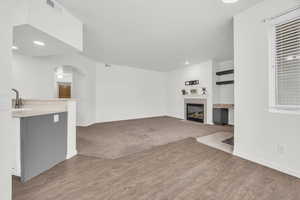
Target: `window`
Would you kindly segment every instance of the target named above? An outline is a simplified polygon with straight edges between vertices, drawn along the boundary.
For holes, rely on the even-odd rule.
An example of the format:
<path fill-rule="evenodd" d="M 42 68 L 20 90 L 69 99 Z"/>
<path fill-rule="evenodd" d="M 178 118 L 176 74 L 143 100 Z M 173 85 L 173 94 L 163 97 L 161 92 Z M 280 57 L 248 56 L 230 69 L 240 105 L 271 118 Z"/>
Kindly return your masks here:
<path fill-rule="evenodd" d="M 300 10 L 297 10 L 277 18 L 271 21 L 271 54 L 270 83 L 270 100 L 271 108 L 279 110 L 289 111 L 293 112 L 294 111 L 300 113 Z"/>

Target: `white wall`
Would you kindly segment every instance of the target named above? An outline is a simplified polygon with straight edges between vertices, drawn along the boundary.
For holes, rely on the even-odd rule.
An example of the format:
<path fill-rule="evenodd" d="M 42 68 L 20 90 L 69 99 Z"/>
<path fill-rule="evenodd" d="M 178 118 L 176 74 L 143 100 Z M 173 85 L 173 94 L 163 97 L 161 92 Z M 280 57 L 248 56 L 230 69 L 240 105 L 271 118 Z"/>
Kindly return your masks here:
<path fill-rule="evenodd" d="M 95 105 L 95 71 L 96 63 L 78 54 L 65 56 L 45 57 L 33 57 L 23 56 L 15 53 L 13 56 L 13 87 L 19 90 L 22 98 L 27 99 L 42 99 L 57 98 L 57 91 L 55 85 L 55 78 L 54 74 L 57 67 L 66 65 L 74 67 L 74 81 L 72 91 L 72 97 L 77 100 L 77 121 L 79 125 L 87 124 L 94 120 L 95 113 L 94 109 Z"/>
<path fill-rule="evenodd" d="M 56 56 L 52 57 L 52 63 L 55 63 L 55 66 L 72 66 L 76 69 L 73 72 L 72 95 L 77 101 L 77 125 L 87 125 L 94 122 L 95 118 L 96 96 L 95 91 L 96 85 L 95 87 L 96 73 L 96 65 L 97 63 L 90 59 L 86 57 L 79 54 L 71 54 L 73 55 L 61 56 Z"/>
<path fill-rule="evenodd" d="M 215 85 L 214 96 L 214 103 L 219 104 L 234 104 L 234 84 L 229 84 L 227 85 Z M 214 66 L 216 72 L 234 69 L 234 66 L 233 61 L 232 61 L 228 60 L 230 61 L 219 62 Z M 214 73 L 215 79 L 216 77 L 216 82 L 221 81 L 234 80 L 234 74 L 230 74 L 219 76 L 218 76 Z"/>
<path fill-rule="evenodd" d="M 11 200 L 11 184 L 12 148 L 12 133 L 11 135 L 12 122 L 10 110 L 11 105 L 10 101 L 11 83 L 11 57 L 12 35 L 12 26 L 11 15 L 14 1 L 10 0 L 1 0 L 0 5 L 0 23 L 1 25 L 0 30 L 1 34 L 0 41 L 0 53 L 1 57 L 0 62 L 1 69 L 0 78 L 0 123 L 1 121 L 0 130 L 0 193 L 0 200 Z"/>
<path fill-rule="evenodd" d="M 79 54 L 75 54 L 64 56 L 58 56 L 42 58 L 22 56 L 14 53 L 13 58 L 13 86 L 20 91 L 23 98 L 54 98 L 56 91 L 54 84 L 54 72 L 56 67 L 63 66 L 75 66 L 73 86 L 73 96 L 77 101 L 77 124 L 85 126 L 97 122 L 101 122 L 158 116 L 166 115 L 165 100 L 165 73 L 145 70 L 123 66 L 113 66 L 110 68 L 105 68 L 104 64 L 94 61 Z"/>
<path fill-rule="evenodd" d="M 166 115 L 165 100 L 165 86 L 166 82 L 164 73 L 160 72 L 139 69 L 122 66 L 112 66 L 111 68 L 107 68 L 102 64 L 97 65 L 96 96 L 97 107 L 96 114 L 96 121 L 100 122 L 131 119 Z"/>
<path fill-rule="evenodd" d="M 263 19 L 274 16 L 291 8 L 299 4 L 294 0 L 266 0 L 236 16 L 234 21 L 235 61 L 235 112 L 235 154 L 242 157 L 285 172 L 300 177 L 300 162 L 299 158 L 300 152 L 299 144 L 300 138 L 300 115 L 277 114 L 268 112 L 268 96 L 269 92 L 268 69 L 269 65 L 268 38 L 267 24 L 262 22 Z"/>
<path fill-rule="evenodd" d="M 213 61 L 208 61 L 200 64 L 194 65 L 180 69 L 177 69 L 167 73 L 167 111 L 168 115 L 182 119 L 184 119 L 184 97 L 181 93 L 181 90 L 185 88 L 185 81 L 196 80 L 200 81 L 199 87 L 206 87 L 208 92 L 207 102 L 208 114 L 207 118 L 208 118 L 207 122 L 211 124 L 212 123 L 212 119 L 213 87 Z"/>
<path fill-rule="evenodd" d="M 13 87 L 20 91 L 22 98 L 36 98 L 40 99 L 47 98 L 53 98 L 54 92 L 54 70 L 55 66 L 53 65 L 45 59 L 39 58 L 34 58 L 23 56 L 17 54 L 13 54 L 13 66 L 12 70 L 13 74 Z"/>
<path fill-rule="evenodd" d="M 39 99 L 52 98 L 56 97 L 56 93 L 54 73 L 56 68 L 62 66 L 72 66 L 75 68 L 72 95 L 77 101 L 77 124 L 82 126 L 89 125 L 93 123 L 149 117 L 168 115 L 171 116 L 184 119 L 184 99 L 181 93 L 181 89 L 185 88 L 184 81 L 193 80 L 200 80 L 200 87 L 206 87 L 208 91 L 208 123 L 212 124 L 213 84 L 214 82 L 213 77 L 214 73 L 212 60 L 203 63 L 186 67 L 168 72 L 159 72 L 123 66 L 113 66 L 107 69 L 103 63 L 97 62 L 79 54 L 75 54 L 62 56 L 44 57 L 29 57 L 20 55 L 15 53 L 13 56 L 13 87 L 19 90 L 23 98 L 32 99 Z"/>

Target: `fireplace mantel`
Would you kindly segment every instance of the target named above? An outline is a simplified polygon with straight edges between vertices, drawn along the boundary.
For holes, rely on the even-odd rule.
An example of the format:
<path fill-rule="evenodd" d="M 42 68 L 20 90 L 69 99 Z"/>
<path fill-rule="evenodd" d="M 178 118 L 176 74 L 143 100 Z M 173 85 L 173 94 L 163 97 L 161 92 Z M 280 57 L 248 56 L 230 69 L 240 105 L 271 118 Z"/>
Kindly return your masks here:
<path fill-rule="evenodd" d="M 207 100 L 207 96 L 203 96 L 189 95 L 191 96 L 187 95 L 183 97 L 185 98 L 183 99 L 200 99 Z"/>

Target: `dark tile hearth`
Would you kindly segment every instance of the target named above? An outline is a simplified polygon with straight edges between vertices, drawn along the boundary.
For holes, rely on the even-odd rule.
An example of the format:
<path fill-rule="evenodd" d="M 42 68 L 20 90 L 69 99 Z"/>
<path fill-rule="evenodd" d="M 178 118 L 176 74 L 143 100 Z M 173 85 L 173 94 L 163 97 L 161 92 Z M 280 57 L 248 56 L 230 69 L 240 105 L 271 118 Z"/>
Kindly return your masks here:
<path fill-rule="evenodd" d="M 228 144 L 234 146 L 234 137 L 232 137 L 227 139 L 221 142 L 224 142 L 222 143 Z"/>

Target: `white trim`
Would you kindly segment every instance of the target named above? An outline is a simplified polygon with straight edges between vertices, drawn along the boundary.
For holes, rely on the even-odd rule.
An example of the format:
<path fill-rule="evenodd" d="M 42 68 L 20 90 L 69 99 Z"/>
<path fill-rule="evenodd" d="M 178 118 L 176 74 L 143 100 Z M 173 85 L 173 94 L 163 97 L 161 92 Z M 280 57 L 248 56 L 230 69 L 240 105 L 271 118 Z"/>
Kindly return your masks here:
<path fill-rule="evenodd" d="M 300 9 L 299 7 L 289 12 L 286 12 L 286 13 L 279 16 L 271 20 L 270 19 L 270 24 L 273 25 L 273 26 L 282 24 L 299 17 L 300 15 Z"/>
<path fill-rule="evenodd" d="M 67 153 L 66 158 L 68 159 L 76 155 L 77 155 L 77 146 L 76 141 L 77 137 L 76 126 L 76 101 L 69 101 L 67 102 L 68 118 L 67 143 Z"/>
<path fill-rule="evenodd" d="M 66 159 L 70 159 L 78 154 L 77 150 L 72 150 L 74 151 L 69 151 L 67 154 Z"/>
<path fill-rule="evenodd" d="M 277 109 L 290 110 L 297 110 L 295 111 L 300 110 L 300 105 L 276 105 L 278 106 L 273 107 Z"/>
<path fill-rule="evenodd" d="M 103 123 L 114 122 L 125 121 L 132 120 L 145 119 L 159 117 L 164 117 L 169 116 L 165 114 L 163 115 L 152 115 L 139 117 L 133 118 L 128 118 L 112 120 L 100 120 L 102 121 L 97 120 L 90 122 L 85 122 L 77 123 L 76 127 L 86 127 L 96 124 Z"/>
<path fill-rule="evenodd" d="M 296 170 L 289 168 L 287 168 L 283 166 L 278 165 L 278 164 L 271 161 L 268 161 L 262 158 L 258 158 L 246 153 L 234 151 L 233 155 L 250 161 L 256 163 L 273 169 L 278 171 L 295 177 L 300 178 L 300 172 Z"/>
<path fill-rule="evenodd" d="M 271 21 L 276 20 L 276 19 L 288 14 L 300 9 L 300 6 L 296 6 L 296 7 L 290 9 L 275 16 L 264 19 L 263 22 L 267 22 Z"/>
<path fill-rule="evenodd" d="M 269 31 L 268 35 L 269 43 L 269 106 L 271 107 L 275 107 L 276 103 L 277 96 L 276 87 L 276 70 L 275 55 L 275 42 L 274 44 L 275 36 L 275 27 L 270 25 L 269 26 Z"/>
<path fill-rule="evenodd" d="M 20 171 L 16 169 L 13 167 L 12 168 L 11 173 L 12 175 L 17 177 L 21 177 Z"/>
<path fill-rule="evenodd" d="M 80 127 L 87 127 L 97 123 L 102 123 L 100 122 L 80 122 L 82 123 L 77 123 L 77 125 L 75 126 Z"/>
<path fill-rule="evenodd" d="M 286 114 L 300 115 L 300 109 L 291 108 L 275 107 L 270 107 L 269 110 L 269 112 L 273 113 Z"/>
<path fill-rule="evenodd" d="M 268 33 L 269 47 L 269 112 L 285 114 L 300 114 L 299 110 L 300 106 L 294 105 L 296 106 L 290 105 L 281 105 L 277 104 L 278 96 L 277 76 L 276 63 L 275 59 L 276 57 L 276 51 L 275 30 L 275 26 L 279 25 L 300 17 L 300 8 L 297 8 L 283 15 L 281 15 L 269 21 Z"/>
<path fill-rule="evenodd" d="M 200 99 L 207 100 L 207 95 L 201 95 L 203 96 L 199 95 L 186 95 L 185 94 L 184 99 Z"/>

